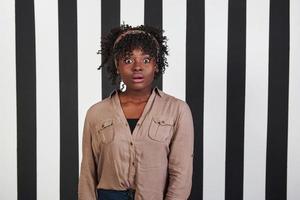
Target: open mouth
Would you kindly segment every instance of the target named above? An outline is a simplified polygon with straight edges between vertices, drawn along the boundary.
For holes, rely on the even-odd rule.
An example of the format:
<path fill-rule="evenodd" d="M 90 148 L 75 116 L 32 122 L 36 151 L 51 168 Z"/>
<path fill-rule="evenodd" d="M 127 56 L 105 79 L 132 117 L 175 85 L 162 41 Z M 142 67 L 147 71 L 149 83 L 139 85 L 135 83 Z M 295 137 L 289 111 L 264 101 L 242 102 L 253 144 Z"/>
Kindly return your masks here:
<path fill-rule="evenodd" d="M 133 82 L 135 83 L 139 83 L 144 81 L 144 78 L 142 74 L 134 74 L 132 78 Z"/>

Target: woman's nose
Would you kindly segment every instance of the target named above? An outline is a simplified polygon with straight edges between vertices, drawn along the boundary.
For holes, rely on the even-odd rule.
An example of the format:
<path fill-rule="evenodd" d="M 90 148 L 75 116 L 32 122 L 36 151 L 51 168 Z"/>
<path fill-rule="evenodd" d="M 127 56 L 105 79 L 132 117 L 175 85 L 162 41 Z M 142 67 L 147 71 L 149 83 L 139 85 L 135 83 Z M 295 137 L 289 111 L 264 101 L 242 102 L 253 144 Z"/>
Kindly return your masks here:
<path fill-rule="evenodd" d="M 134 71 L 138 71 L 142 70 L 142 63 L 137 61 L 134 63 L 134 68 L 133 66 Z"/>

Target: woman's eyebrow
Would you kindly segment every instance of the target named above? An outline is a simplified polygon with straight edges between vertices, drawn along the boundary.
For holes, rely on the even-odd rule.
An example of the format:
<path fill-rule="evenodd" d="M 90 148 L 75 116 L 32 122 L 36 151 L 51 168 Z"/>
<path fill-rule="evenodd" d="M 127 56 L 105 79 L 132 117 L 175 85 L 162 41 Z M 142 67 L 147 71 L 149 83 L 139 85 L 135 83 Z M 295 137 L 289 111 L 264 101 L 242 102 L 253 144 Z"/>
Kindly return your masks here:
<path fill-rule="evenodd" d="M 125 55 L 121 58 L 123 59 L 127 59 L 132 57 L 132 55 Z"/>

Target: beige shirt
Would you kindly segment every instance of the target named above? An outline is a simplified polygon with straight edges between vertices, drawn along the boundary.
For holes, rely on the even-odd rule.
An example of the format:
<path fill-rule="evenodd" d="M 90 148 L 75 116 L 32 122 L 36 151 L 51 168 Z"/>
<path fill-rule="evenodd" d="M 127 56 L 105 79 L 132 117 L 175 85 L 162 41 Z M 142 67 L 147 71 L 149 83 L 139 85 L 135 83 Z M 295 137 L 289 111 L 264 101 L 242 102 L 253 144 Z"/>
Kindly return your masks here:
<path fill-rule="evenodd" d="M 192 181 L 194 136 L 193 123 L 191 112 L 188 106 L 185 102 L 175 98 L 155 88 L 152 93 L 136 126 L 132 134 L 120 104 L 118 92 L 114 91 L 109 97 L 91 106 L 87 112 L 85 120 L 83 135 L 83 156 L 79 181 L 79 200 L 97 200 L 97 194 L 96 190 L 100 188 L 104 189 L 123 190 L 130 188 L 135 189 L 135 200 L 186 200 L 189 196 L 191 189 Z"/>

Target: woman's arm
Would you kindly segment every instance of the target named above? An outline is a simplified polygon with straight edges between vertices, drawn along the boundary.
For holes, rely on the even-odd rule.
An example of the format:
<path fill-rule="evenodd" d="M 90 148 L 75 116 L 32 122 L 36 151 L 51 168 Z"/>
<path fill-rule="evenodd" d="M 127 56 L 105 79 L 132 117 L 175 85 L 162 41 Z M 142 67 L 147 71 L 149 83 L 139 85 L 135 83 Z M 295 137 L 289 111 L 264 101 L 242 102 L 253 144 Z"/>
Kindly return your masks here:
<path fill-rule="evenodd" d="M 95 200 L 97 199 L 96 192 L 96 187 L 97 183 L 96 182 L 97 178 L 96 165 L 92 148 L 92 141 L 90 125 L 88 117 L 88 113 L 87 113 L 84 124 L 83 136 L 82 147 L 82 158 L 80 175 L 79 179 L 78 194 L 78 199 L 81 200 Z"/>
<path fill-rule="evenodd" d="M 175 125 L 175 131 L 171 145 L 170 150 L 168 167 L 168 171 L 169 183 L 167 192 L 165 200 L 184 200 L 188 199 L 191 190 L 192 182 L 193 160 L 194 133 L 194 132 L 192 115 L 190 109 L 186 103 L 184 103 L 181 108 L 177 123 Z"/>

